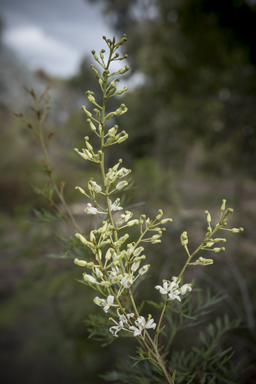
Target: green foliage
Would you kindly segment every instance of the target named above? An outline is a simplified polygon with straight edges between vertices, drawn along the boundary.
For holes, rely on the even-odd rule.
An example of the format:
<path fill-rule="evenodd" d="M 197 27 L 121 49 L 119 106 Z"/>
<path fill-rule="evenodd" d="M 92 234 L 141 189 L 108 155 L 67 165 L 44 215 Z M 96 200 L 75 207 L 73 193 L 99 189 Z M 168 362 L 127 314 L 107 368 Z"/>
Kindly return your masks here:
<path fill-rule="evenodd" d="M 200 345 L 191 346 L 190 350 L 187 354 L 184 350 L 178 351 L 173 351 L 168 362 L 170 370 L 176 369 L 176 373 L 177 381 L 181 383 L 230 383 L 235 383 L 240 374 L 241 367 L 240 365 L 235 367 L 230 361 L 234 353 L 231 348 L 225 349 L 224 351 L 219 348 L 220 339 L 228 332 L 239 327 L 240 321 L 238 320 L 230 321 L 227 314 L 222 321 L 219 317 L 214 324 L 208 324 L 205 331 L 199 333 Z"/>
<path fill-rule="evenodd" d="M 72 258 L 79 257 L 78 265 L 85 266 L 89 262 L 92 275 L 85 274 L 82 283 L 98 291 L 106 298 L 117 292 L 114 303 L 122 313 L 135 309 L 133 320 L 137 321 L 145 303 L 162 312 L 153 343 L 146 331 L 136 339 L 153 349 L 149 351 L 139 347 L 134 367 L 147 367 L 140 369 L 144 376 L 138 376 L 135 370 L 126 374 L 126 378 L 116 372 L 105 376 L 115 381 L 115 377 L 123 382 L 130 377 L 130 381 L 142 382 L 149 373 L 154 382 L 161 382 L 163 373 L 168 382 L 181 382 L 187 379 L 191 382 L 232 382 L 236 369 L 228 369 L 232 355 L 229 348 L 222 348 L 220 339 L 227 331 L 236 329 L 238 325 L 229 321 L 227 317 L 212 324 L 200 336 L 201 346 L 195 344 L 190 353 L 177 347 L 176 336 L 192 328 L 201 326 L 202 316 L 209 314 L 210 306 L 218 303 L 220 296 L 214 297 L 208 296 L 205 303 L 199 291 L 196 306 L 189 294 L 183 297 L 181 302 L 170 303 L 166 295 L 166 303 L 156 303 L 152 300 L 143 300 L 138 310 L 132 301 L 139 298 L 137 280 L 128 294 L 120 285 L 120 280 L 110 288 L 105 288 L 103 283 L 109 282 L 109 272 L 104 271 L 107 263 L 103 266 L 104 254 L 100 251 L 107 245 L 105 241 L 109 235 L 112 249 L 126 259 L 120 265 L 130 273 L 131 262 L 128 256 L 128 250 L 118 241 L 117 230 L 108 205 L 108 221 L 101 227 L 98 220 L 89 226 L 90 235 L 85 238 L 63 195 L 63 182 L 59 188 L 52 175 L 53 168 L 50 164 L 47 151 L 50 137 L 43 134 L 42 115 L 38 106 L 44 99 L 43 95 L 37 98 L 34 92 L 28 90 L 35 100 L 37 106 L 34 111 L 37 117 L 38 129 L 21 115 L 17 116 L 40 138 L 44 154 L 43 168 L 50 181 L 43 189 L 35 187 L 35 192 L 49 199 L 54 210 L 54 214 L 46 210 L 36 212 L 37 217 L 44 222 L 54 222 L 62 218 L 74 227 L 80 236 L 81 244 L 77 245 L 74 237 L 67 238 L 64 252 L 48 254 L 53 258 Z M 206 87 L 212 84 L 213 91 L 217 92 L 222 83 L 229 84 L 228 80 L 220 79 L 205 66 L 198 71 L 195 84 L 190 84 L 186 75 L 186 58 L 176 52 L 166 53 L 166 45 L 170 37 L 165 16 L 169 10 L 167 2 L 160 2 L 159 14 L 163 21 L 163 30 L 154 22 L 149 27 L 147 37 L 157 53 L 151 63 L 147 49 L 142 50 L 140 59 L 144 66 L 146 72 L 152 79 L 152 83 L 140 90 L 135 90 L 131 98 L 135 99 L 133 116 L 128 125 L 142 127 L 141 131 L 134 132 L 134 143 L 137 142 L 137 156 L 141 157 L 138 169 L 138 178 L 147 180 L 145 196 L 147 201 L 151 184 L 155 182 L 156 202 L 167 203 L 170 189 L 166 185 L 167 172 L 162 174 L 162 168 L 168 164 L 170 153 L 182 143 L 182 150 L 177 150 L 176 159 L 188 153 L 192 142 L 198 144 L 204 136 L 208 141 L 210 134 L 205 135 L 203 122 L 211 115 L 205 126 L 209 128 L 213 117 L 220 117 L 223 113 L 223 97 L 227 97 L 228 93 L 227 89 L 221 89 L 219 100 L 213 97 L 207 99 L 201 111 L 197 96 L 206 92 L 197 85 L 204 82 Z M 104 135 L 100 136 L 106 121 L 112 117 L 117 118 L 128 109 L 123 104 L 113 112 L 105 115 L 105 100 L 115 95 L 123 93 L 126 89 L 116 91 L 116 83 L 106 89 L 108 74 L 101 50 L 100 56 L 105 71 L 102 76 L 93 68 L 104 95 L 102 108 L 96 101 L 97 96 L 91 90 L 86 93 L 88 101 L 96 105 L 95 116 L 85 106 L 83 109 L 89 119 L 90 128 L 102 139 L 100 151 L 86 135 L 84 152 L 77 151 L 81 157 L 102 166 L 103 185 L 98 185 L 98 175 L 89 181 L 87 193 L 81 188 L 82 194 L 93 201 L 85 210 L 87 214 L 94 214 L 94 210 L 100 209 L 107 214 L 107 209 L 101 207 L 96 197 L 96 188 L 101 189 L 109 202 L 109 192 L 115 194 L 115 190 L 107 189 L 104 177 L 103 157 L 106 148 L 127 138 L 126 131 L 116 135 L 116 125 Z M 181 234 L 181 243 L 189 257 L 178 278 L 178 282 L 187 266 L 212 264 L 212 260 L 200 257 L 196 262 L 190 262 L 197 252 L 207 250 L 217 253 L 225 248 L 212 248 L 208 244 L 216 231 L 212 226 L 209 212 L 207 211 L 207 232 L 201 245 L 191 254 L 187 246 L 187 231 Z M 108 321 L 102 317 L 92 317 L 87 322 L 92 337 L 108 345 L 113 339 L 108 330 Z M 173 31 L 176 42 L 188 42 L 188 34 L 181 22 L 181 28 Z M 173 129 L 173 139 L 162 151 L 162 145 L 168 138 L 170 121 Z M 64 279 L 64 275 L 56 279 L 56 284 L 52 283 L 52 293 L 57 292 Z M 120 336 L 132 336 L 130 331 L 132 321 L 120 331 Z M 142 108 L 138 110 L 140 95 L 145 93 L 147 87 L 149 91 Z M 144 122 L 147 109 L 152 110 L 153 123 Z M 224 219 L 230 211 L 222 212 L 218 226 L 227 225 Z M 146 242 L 152 243 L 162 235 L 158 228 L 158 233 L 148 238 Z M 167 354 L 171 346 L 178 355 L 172 366 L 172 354 Z M 113 233 L 103 236 L 106 224 L 111 224 Z M 147 154 L 160 160 L 161 166 L 143 156 Z M 153 230 L 152 223 L 148 217 L 145 229 Z M 114 40 L 107 40 L 110 50 L 116 46 Z M 112 165 L 118 150 L 113 157 L 106 160 L 106 164 Z M 185 6 L 183 2 L 177 2 L 181 14 Z M 174 73 L 169 73 L 166 79 L 161 75 L 166 72 L 169 67 Z M 188 91 L 184 98 L 181 91 L 188 84 Z M 176 93 L 171 97 L 167 94 L 172 86 Z M 122 206 L 128 201 L 126 196 L 119 201 Z M 104 279 L 99 276 L 99 270 L 105 272 Z M 233 228 L 231 232 L 240 232 L 240 228 Z M 93 52 L 95 60 L 100 63 L 98 56 Z M 95 129 L 92 120 L 100 124 Z M 106 299 L 99 299 L 96 305 L 102 303 Z M 110 312 L 113 317 L 117 314 L 110 308 Z M 171 104 L 173 108 L 170 115 L 168 109 Z M 128 70 L 126 65 L 119 74 Z M 185 51 L 189 52 L 188 45 L 185 44 Z M 220 44 L 220 49 L 225 48 L 225 44 Z M 47 112 L 47 97 L 44 111 Z M 182 131 L 178 139 L 177 131 Z M 192 248 L 197 241 L 192 240 Z M 215 37 L 218 41 L 219 36 L 217 32 Z M 195 59 L 199 53 L 195 50 Z M 225 142 L 224 150 L 228 149 Z M 130 9 L 127 3 L 125 9 Z M 59 200 L 56 204 L 53 198 Z M 166 337 L 166 343 L 161 345 Z M 125 187 L 125 194 L 129 190 Z M 192 33 L 191 40 L 195 38 Z"/>

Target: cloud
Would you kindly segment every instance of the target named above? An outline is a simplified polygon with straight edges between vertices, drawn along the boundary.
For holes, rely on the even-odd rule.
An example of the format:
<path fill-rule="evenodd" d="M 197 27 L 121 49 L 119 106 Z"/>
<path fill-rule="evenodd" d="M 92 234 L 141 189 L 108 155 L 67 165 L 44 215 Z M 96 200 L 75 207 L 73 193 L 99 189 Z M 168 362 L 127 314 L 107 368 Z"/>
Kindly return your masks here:
<path fill-rule="evenodd" d="M 52 74 L 60 76 L 67 76 L 72 75 L 78 66 L 81 59 L 81 52 L 78 51 L 71 46 L 64 43 L 55 37 L 47 35 L 41 28 L 33 25 L 28 25 L 7 31 L 4 35 L 4 42 L 17 52 L 21 57 L 26 58 L 32 68 L 42 68 Z"/>

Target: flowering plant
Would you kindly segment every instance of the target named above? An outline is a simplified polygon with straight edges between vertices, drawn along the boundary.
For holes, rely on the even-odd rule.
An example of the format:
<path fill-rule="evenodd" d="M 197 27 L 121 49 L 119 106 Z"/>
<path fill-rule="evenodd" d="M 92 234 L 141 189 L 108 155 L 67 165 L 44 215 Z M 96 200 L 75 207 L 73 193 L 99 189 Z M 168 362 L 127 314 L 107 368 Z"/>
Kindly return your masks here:
<path fill-rule="evenodd" d="M 44 139 L 42 127 L 48 106 L 48 90 L 38 99 L 33 91 L 30 91 L 36 102 L 36 110 L 38 117 L 38 128 L 33 127 L 21 114 L 17 114 L 36 135 L 41 141 L 45 157 L 43 164 L 46 172 L 50 178 L 50 183 L 41 193 L 47 197 L 60 216 L 70 223 L 76 230 L 75 238 L 85 250 L 89 251 L 90 257 L 86 259 L 82 257 L 74 259 L 74 263 L 83 268 L 83 283 L 98 291 L 99 295 L 94 298 L 94 303 L 102 308 L 105 313 L 110 312 L 109 323 L 109 333 L 112 338 L 119 337 L 123 331 L 136 339 L 139 345 L 138 360 L 148 360 L 153 368 L 152 378 L 159 381 L 161 376 L 169 383 L 198 380 L 198 374 L 201 380 L 215 380 L 218 371 L 217 362 L 221 367 L 223 356 L 216 355 L 215 366 L 204 364 L 199 375 L 195 367 L 198 359 L 206 355 L 204 350 L 190 358 L 193 363 L 187 371 L 174 362 L 175 358 L 168 360 L 167 353 L 175 332 L 170 310 L 177 313 L 181 318 L 197 319 L 184 306 L 191 307 L 192 282 L 183 282 L 183 275 L 188 266 L 206 266 L 212 264 L 214 260 L 198 256 L 199 251 L 221 252 L 226 250 L 218 243 L 225 243 L 227 239 L 214 237 L 217 232 L 229 231 L 235 233 L 243 232 L 242 228 L 227 229 L 228 216 L 234 211 L 230 208 L 226 209 L 226 199 L 222 202 L 219 221 L 213 227 L 210 213 L 206 211 L 207 230 L 204 239 L 195 251 L 191 252 L 188 247 L 188 234 L 184 231 L 181 235 L 180 239 L 187 255 L 187 259 L 178 276 L 171 276 L 168 271 L 162 284 L 154 287 L 160 293 L 161 304 L 152 304 L 161 311 L 157 320 L 152 318 L 152 314 L 143 313 L 143 307 L 138 307 L 134 295 L 135 289 L 151 267 L 146 261 L 146 253 L 142 243 L 157 245 L 166 229 L 164 225 L 172 222 L 172 218 L 165 218 L 161 208 L 153 219 L 143 214 L 134 219 L 133 212 L 122 209 L 120 197 L 114 198 L 114 195 L 119 194 L 129 186 L 129 175 L 131 170 L 121 166 L 122 159 L 106 170 L 105 153 L 114 145 L 120 144 L 129 138 L 125 131 L 118 132 L 118 125 L 109 126 L 109 122 L 127 112 L 127 108 L 123 103 L 115 111 L 106 112 L 108 99 L 121 95 L 129 88 L 117 89 L 117 84 L 120 80 L 119 76 L 125 74 L 129 69 L 128 65 L 111 73 L 111 63 L 125 59 L 128 55 L 120 56 L 117 50 L 127 40 L 124 34 L 120 41 L 104 38 L 109 51 L 108 55 L 103 48 L 99 57 L 92 51 L 95 60 L 103 70 L 97 70 L 94 65 L 91 65 L 103 95 L 102 105 L 95 99 L 93 91 L 86 91 L 87 100 L 94 106 L 92 113 L 86 106 L 82 107 L 87 117 L 87 121 L 92 132 L 100 140 L 98 149 L 93 148 L 87 135 L 85 139 L 85 148 L 75 150 L 83 160 L 91 162 L 100 169 L 101 181 L 89 179 L 87 192 L 79 186 L 75 187 L 86 199 L 85 215 L 98 216 L 102 219 L 101 223 L 87 235 L 82 232 L 66 202 L 63 193 L 63 187 L 59 188 L 54 180 L 47 153 L 48 142 Z M 53 191 L 57 192 L 65 212 L 61 210 L 53 200 Z M 226 317 L 222 327 L 227 330 L 236 326 L 238 322 L 231 324 Z M 130 227 L 137 230 L 137 237 L 135 241 L 130 241 Z M 45 112 L 39 113 L 39 102 L 45 100 Z M 158 339 L 162 334 L 168 340 L 165 345 Z M 210 304 L 215 302 L 209 298 Z"/>

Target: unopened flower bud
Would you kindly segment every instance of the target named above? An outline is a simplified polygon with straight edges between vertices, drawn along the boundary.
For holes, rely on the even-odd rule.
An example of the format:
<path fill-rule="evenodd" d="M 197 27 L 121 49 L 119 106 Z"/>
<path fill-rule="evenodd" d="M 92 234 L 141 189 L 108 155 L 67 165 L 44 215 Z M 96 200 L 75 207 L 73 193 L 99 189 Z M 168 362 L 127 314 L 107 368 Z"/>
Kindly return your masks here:
<path fill-rule="evenodd" d="M 141 246 L 137 248 L 133 251 L 133 255 L 136 257 L 140 255 L 140 253 L 145 249 Z"/>
<path fill-rule="evenodd" d="M 147 265 L 146 265 L 139 269 L 138 274 L 141 275 L 142 275 L 147 272 L 150 266 L 150 264 L 149 264 Z"/>
<path fill-rule="evenodd" d="M 172 222 L 173 220 L 174 219 L 169 218 L 161 220 L 160 224 L 164 224 L 168 222 Z"/>
<path fill-rule="evenodd" d="M 126 132 L 124 135 L 120 137 L 117 141 L 117 144 L 119 144 L 126 140 L 128 138 L 128 134 Z"/>
<path fill-rule="evenodd" d="M 226 200 L 224 199 L 223 198 L 222 203 L 221 210 L 222 212 L 225 211 Z"/>
<path fill-rule="evenodd" d="M 128 90 L 128 87 L 124 87 L 123 89 L 117 91 L 116 94 L 119 95 L 123 94 L 124 92 Z"/>
<path fill-rule="evenodd" d="M 163 212 L 160 208 L 159 211 L 158 209 L 159 215 L 156 216 L 156 220 L 160 220 L 163 214 Z"/>
<path fill-rule="evenodd" d="M 96 239 L 94 234 L 92 230 L 90 233 L 90 240 L 92 243 L 97 241 L 96 240 Z"/>
<path fill-rule="evenodd" d="M 107 281 L 102 281 L 100 284 L 100 285 L 105 287 L 108 288 L 111 286 L 111 282 Z"/>
<path fill-rule="evenodd" d="M 84 260 L 80 260 L 76 258 L 75 257 L 74 262 L 75 264 L 81 266 L 85 267 L 87 264 L 88 263 Z"/>
<path fill-rule="evenodd" d="M 114 249 L 113 248 L 109 248 L 107 252 L 106 251 L 105 260 L 107 260 L 107 261 L 111 259 L 114 253 Z"/>
<path fill-rule="evenodd" d="M 210 223 L 211 221 L 211 216 L 208 210 L 206 210 L 205 213 L 207 216 L 207 222 Z"/>
<path fill-rule="evenodd" d="M 119 72 L 120 74 L 124 74 L 125 73 L 129 70 L 129 66 L 127 64 L 125 67 L 120 69 Z"/>
<path fill-rule="evenodd" d="M 127 247 L 127 252 L 129 256 L 132 255 L 132 254 L 134 250 L 134 243 L 130 243 L 132 244 L 128 244 Z"/>
<path fill-rule="evenodd" d="M 144 255 L 137 257 L 133 259 L 133 262 L 136 262 L 146 259 L 146 256 Z"/>
<path fill-rule="evenodd" d="M 85 94 L 88 100 L 89 101 L 93 103 L 95 103 L 95 99 L 93 95 L 94 93 L 90 91 L 87 91 Z"/>
<path fill-rule="evenodd" d="M 181 235 L 181 244 L 184 246 L 188 244 L 188 238 L 187 233 L 185 230 Z"/>
<path fill-rule="evenodd" d="M 86 274 L 84 274 L 83 277 L 84 281 L 89 282 L 93 284 L 96 283 L 96 279 L 90 275 Z"/>
<path fill-rule="evenodd" d="M 85 140 L 86 146 L 89 151 L 93 151 L 93 147 L 91 145 L 88 141 L 89 140 Z"/>
<path fill-rule="evenodd" d="M 87 119 L 87 121 L 89 124 L 92 131 L 95 132 L 96 131 L 96 127 L 95 126 L 92 122 L 91 119 Z"/>
<path fill-rule="evenodd" d="M 121 181 L 116 185 L 116 189 L 119 190 L 123 189 L 127 184 L 128 186 L 128 182 L 126 181 Z"/>
<path fill-rule="evenodd" d="M 81 234 L 77 233 L 75 235 L 84 245 L 88 245 L 88 242 Z"/>
<path fill-rule="evenodd" d="M 102 278 L 103 277 L 103 273 L 99 270 L 101 269 L 95 268 L 95 271 L 94 271 L 96 275 L 98 278 Z"/>
<path fill-rule="evenodd" d="M 140 222 L 136 219 L 132 220 L 127 222 L 128 227 L 130 227 L 134 225 L 138 225 L 139 223 Z"/>
<path fill-rule="evenodd" d="M 219 248 L 215 248 L 212 250 L 216 253 L 220 252 L 225 251 L 225 248 L 223 247 Z"/>
<path fill-rule="evenodd" d="M 89 118 L 93 117 L 92 116 L 92 114 L 87 110 L 85 106 L 82 106 L 83 111 L 84 111 Z"/>
<path fill-rule="evenodd" d="M 232 231 L 234 233 L 240 233 L 244 231 L 244 228 L 240 227 L 239 229 L 237 228 L 233 228 Z"/>
<path fill-rule="evenodd" d="M 85 195 L 86 195 L 85 191 L 81 188 L 78 186 L 76 186 L 75 189 L 78 190 L 79 190 L 79 192 Z"/>
<path fill-rule="evenodd" d="M 138 269 L 140 264 L 140 259 L 139 261 L 133 262 L 133 263 L 131 267 L 131 271 L 134 272 Z"/>

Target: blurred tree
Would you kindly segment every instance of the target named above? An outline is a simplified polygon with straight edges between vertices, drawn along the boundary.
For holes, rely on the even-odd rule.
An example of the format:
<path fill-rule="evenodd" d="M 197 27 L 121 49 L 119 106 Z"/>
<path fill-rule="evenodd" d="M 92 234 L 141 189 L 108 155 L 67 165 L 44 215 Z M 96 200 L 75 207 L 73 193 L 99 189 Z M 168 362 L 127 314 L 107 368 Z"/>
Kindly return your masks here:
<path fill-rule="evenodd" d="M 243 1 L 214 2 L 210 0 L 143 0 L 123 1 L 110 0 L 104 1 L 105 10 L 110 17 L 111 23 L 118 33 L 126 32 L 128 36 L 128 43 L 126 47 L 132 69 L 131 75 L 135 73 L 143 74 L 144 84 L 127 97 L 128 106 L 132 112 L 126 122 L 131 128 L 129 129 L 131 138 L 129 149 L 133 155 L 148 156 L 154 155 L 164 167 L 173 167 L 190 171 L 195 167 L 224 174 L 230 174 L 239 171 L 255 175 L 256 124 L 255 97 L 256 76 L 254 67 L 256 46 L 251 32 L 255 24 L 255 7 Z"/>

